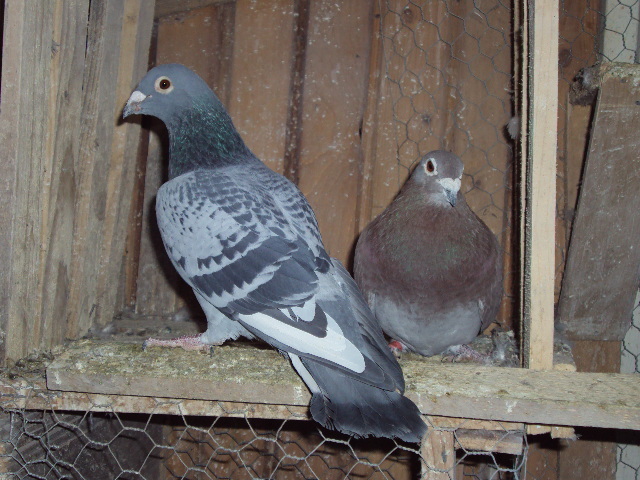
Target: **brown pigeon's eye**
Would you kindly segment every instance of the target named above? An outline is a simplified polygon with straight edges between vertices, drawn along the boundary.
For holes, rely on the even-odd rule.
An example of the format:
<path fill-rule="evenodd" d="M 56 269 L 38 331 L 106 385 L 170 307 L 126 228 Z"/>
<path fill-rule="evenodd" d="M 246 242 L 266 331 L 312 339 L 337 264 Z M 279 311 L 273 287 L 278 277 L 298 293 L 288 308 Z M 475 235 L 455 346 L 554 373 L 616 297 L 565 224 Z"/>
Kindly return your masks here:
<path fill-rule="evenodd" d="M 166 94 L 172 91 L 173 90 L 173 86 L 171 80 L 167 77 L 162 77 L 158 78 L 155 83 L 155 89 L 160 93 Z"/>
<path fill-rule="evenodd" d="M 434 161 L 435 160 L 429 159 L 424 165 L 425 172 L 429 175 L 433 175 L 437 173 L 436 170 L 436 165 Z"/>

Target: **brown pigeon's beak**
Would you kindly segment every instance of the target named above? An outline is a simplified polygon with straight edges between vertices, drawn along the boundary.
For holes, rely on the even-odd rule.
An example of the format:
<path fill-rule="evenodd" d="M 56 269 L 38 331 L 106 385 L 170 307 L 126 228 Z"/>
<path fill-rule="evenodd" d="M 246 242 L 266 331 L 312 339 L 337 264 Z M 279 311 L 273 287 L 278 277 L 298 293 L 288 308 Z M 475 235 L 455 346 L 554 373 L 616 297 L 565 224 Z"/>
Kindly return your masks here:
<path fill-rule="evenodd" d="M 456 206 L 457 199 L 457 195 L 458 191 L 456 190 L 445 189 L 445 194 L 449 203 L 450 203 L 452 207 Z"/>
<path fill-rule="evenodd" d="M 124 109 L 123 114 L 123 119 L 132 114 L 140 114 L 142 108 L 141 103 L 148 97 L 136 89 L 131 95 Z"/>

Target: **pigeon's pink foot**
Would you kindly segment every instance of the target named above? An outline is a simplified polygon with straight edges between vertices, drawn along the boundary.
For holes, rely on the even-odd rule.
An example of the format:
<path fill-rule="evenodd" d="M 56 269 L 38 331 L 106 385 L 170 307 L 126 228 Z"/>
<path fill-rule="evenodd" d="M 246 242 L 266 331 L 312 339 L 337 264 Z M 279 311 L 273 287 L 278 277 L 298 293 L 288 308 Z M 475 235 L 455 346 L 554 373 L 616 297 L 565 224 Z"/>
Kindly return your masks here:
<path fill-rule="evenodd" d="M 478 352 L 468 345 L 462 344 L 464 345 L 455 345 L 448 348 L 442 355 L 442 362 L 452 362 L 450 363 L 463 362 L 486 363 L 490 360 L 488 356 Z"/>
<path fill-rule="evenodd" d="M 408 348 L 404 344 L 399 341 L 395 340 L 392 340 L 388 345 L 392 352 L 397 356 L 404 352 L 408 351 Z"/>
<path fill-rule="evenodd" d="M 156 346 L 174 348 L 178 347 L 185 350 L 206 351 L 210 351 L 213 347 L 210 345 L 202 342 L 200 334 L 196 335 L 185 336 L 177 338 L 165 340 L 149 338 L 143 343 L 143 349 L 145 350 L 150 347 Z"/>

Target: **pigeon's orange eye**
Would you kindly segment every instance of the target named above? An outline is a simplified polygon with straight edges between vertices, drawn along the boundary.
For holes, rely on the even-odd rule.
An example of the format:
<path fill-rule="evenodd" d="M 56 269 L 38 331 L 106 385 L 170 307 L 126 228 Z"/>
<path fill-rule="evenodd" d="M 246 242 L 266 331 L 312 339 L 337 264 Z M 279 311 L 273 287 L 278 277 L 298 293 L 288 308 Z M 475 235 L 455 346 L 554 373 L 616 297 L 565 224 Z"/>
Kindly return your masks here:
<path fill-rule="evenodd" d="M 173 90 L 173 86 L 171 81 L 168 77 L 164 76 L 158 78 L 155 83 L 155 89 L 160 93 L 166 94 L 171 92 Z"/>
<path fill-rule="evenodd" d="M 430 173 L 431 173 L 435 171 L 435 167 L 432 161 L 430 160 L 429 160 L 426 165 L 426 171 Z"/>

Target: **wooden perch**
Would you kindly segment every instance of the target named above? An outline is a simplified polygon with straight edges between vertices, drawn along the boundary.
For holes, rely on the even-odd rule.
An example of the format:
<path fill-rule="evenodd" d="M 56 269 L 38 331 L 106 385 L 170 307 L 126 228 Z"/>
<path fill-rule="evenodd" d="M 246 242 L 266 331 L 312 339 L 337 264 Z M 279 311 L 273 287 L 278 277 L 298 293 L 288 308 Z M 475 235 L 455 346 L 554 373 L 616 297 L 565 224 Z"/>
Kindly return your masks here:
<path fill-rule="evenodd" d="M 52 390 L 101 394 L 250 403 L 307 407 L 310 397 L 307 389 L 284 358 L 274 351 L 239 345 L 217 347 L 213 356 L 173 349 L 151 349 L 143 352 L 140 345 L 83 341 L 73 344 L 47 368 L 47 387 Z M 407 396 L 414 400 L 424 414 L 452 417 L 563 426 L 588 426 L 608 428 L 640 429 L 640 383 L 635 375 L 584 373 L 557 371 L 532 371 L 524 369 L 488 367 L 458 364 L 451 365 L 407 354 L 401 361 L 407 384 Z"/>

